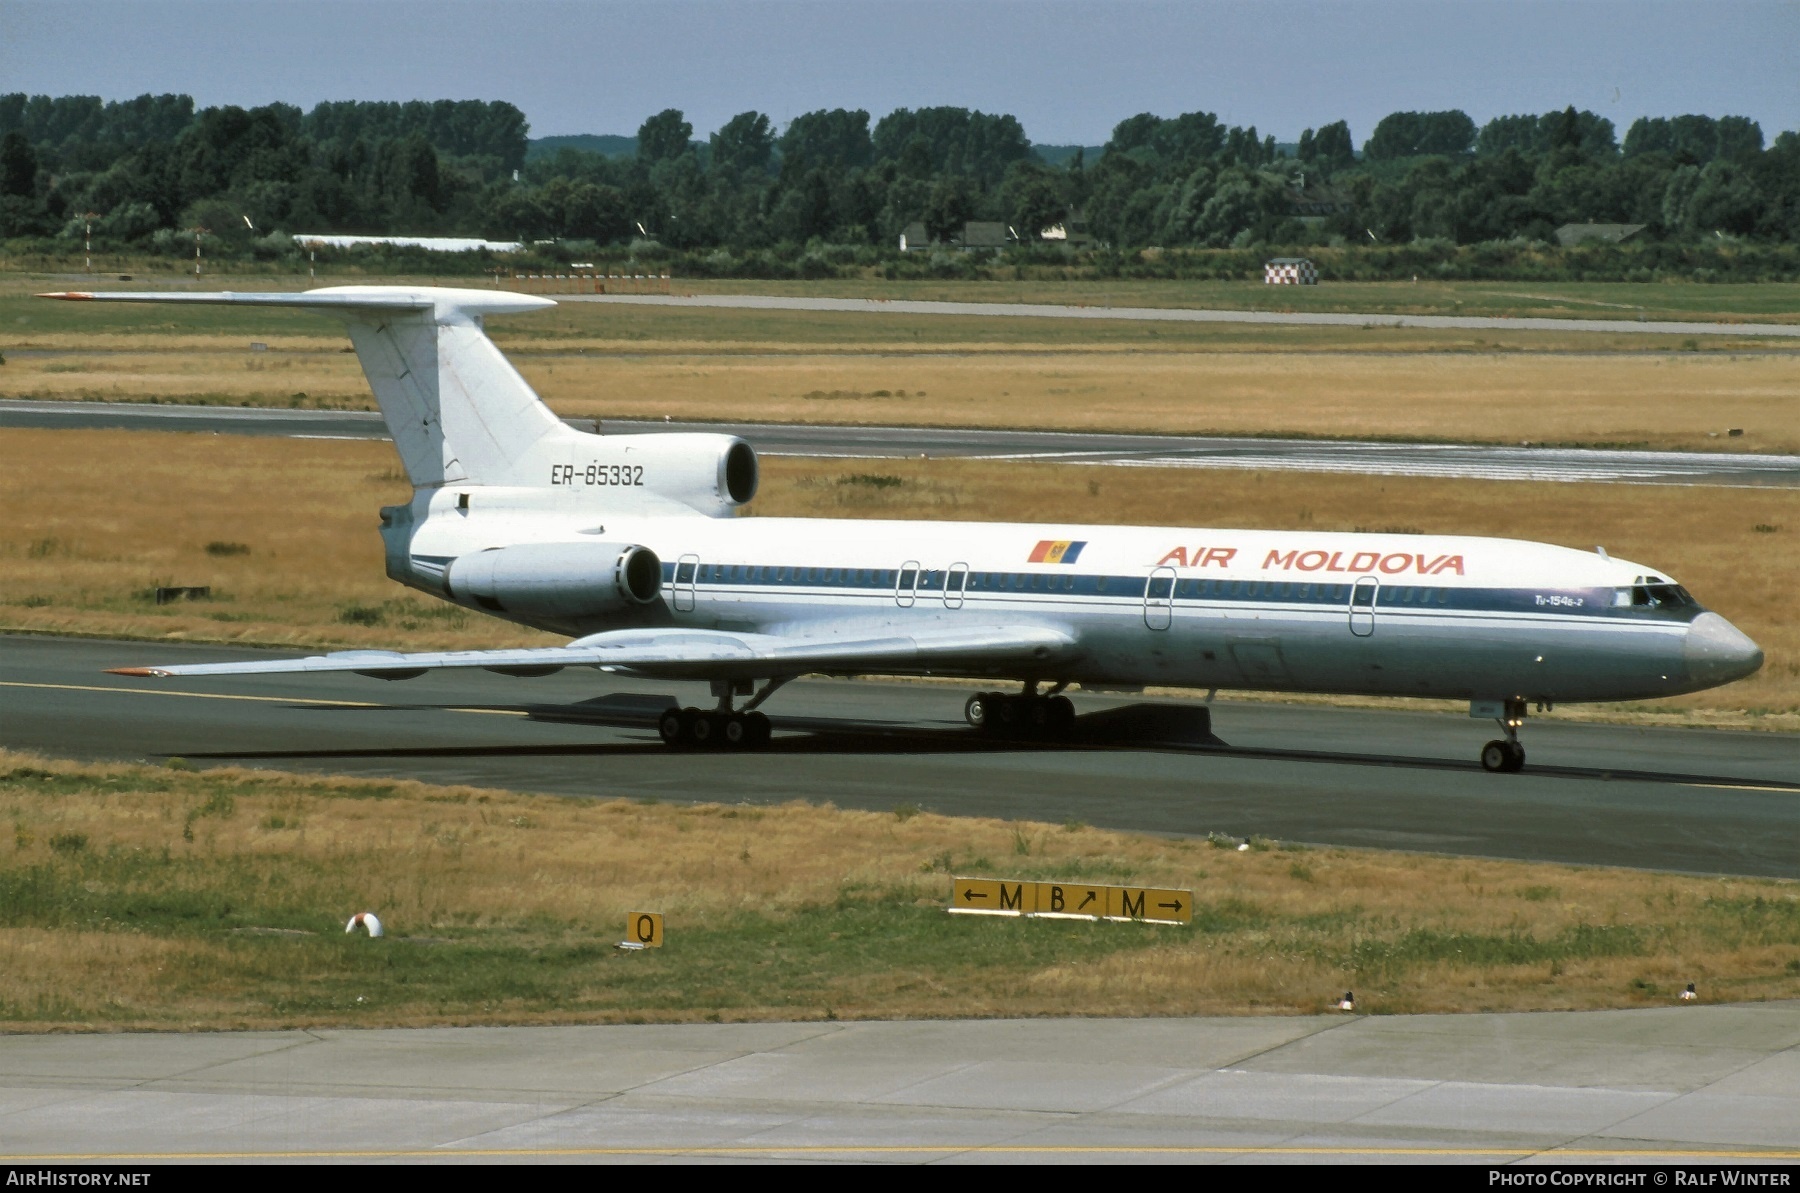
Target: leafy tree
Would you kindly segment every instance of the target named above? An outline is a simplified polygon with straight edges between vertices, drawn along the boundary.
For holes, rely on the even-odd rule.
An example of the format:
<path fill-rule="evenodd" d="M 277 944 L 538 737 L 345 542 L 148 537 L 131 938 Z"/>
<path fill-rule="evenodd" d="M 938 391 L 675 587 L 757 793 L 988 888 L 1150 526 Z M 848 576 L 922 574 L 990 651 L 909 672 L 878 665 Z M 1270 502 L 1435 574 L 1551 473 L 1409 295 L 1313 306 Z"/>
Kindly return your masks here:
<path fill-rule="evenodd" d="M 877 123 L 871 140 L 877 156 L 897 160 L 915 136 L 924 139 L 933 172 L 966 177 L 981 189 L 997 186 L 1012 163 L 1030 156 L 1030 144 L 1020 123 L 1011 115 L 993 115 L 956 107 L 936 107 L 914 110 L 899 108 Z"/>
<path fill-rule="evenodd" d="M 1355 153 L 1350 132 L 1346 122 L 1341 120 L 1322 126 L 1318 131 L 1314 140 L 1312 158 L 1329 171 L 1347 169 L 1355 164 Z"/>
<path fill-rule="evenodd" d="M 948 240 L 961 234 L 966 223 L 973 218 L 975 211 L 974 198 L 967 180 L 953 175 L 945 175 L 933 184 L 923 214 L 923 221 L 929 235 L 935 240 Z"/>
<path fill-rule="evenodd" d="M 765 114 L 747 110 L 733 117 L 710 138 L 711 166 L 716 170 L 729 170 L 747 173 L 765 173 L 773 156 L 774 140 L 769 119 Z"/>
<path fill-rule="evenodd" d="M 862 110 L 848 110 L 840 108 L 808 112 L 794 118 L 783 132 L 779 141 L 783 172 L 797 179 L 814 169 L 850 169 L 867 165 L 872 158 L 873 148 L 869 130 L 869 114 Z"/>
<path fill-rule="evenodd" d="M 1064 220 L 1068 206 L 1056 171 L 1028 161 L 1019 161 L 1009 171 L 1000 191 L 1007 221 L 1021 239 L 1029 240 L 1045 229 Z"/>
<path fill-rule="evenodd" d="M 1451 110 L 1435 112 L 1399 112 L 1388 115 L 1379 122 L 1365 147 L 1365 155 L 1374 160 L 1387 160 L 1424 155 L 1458 155 L 1468 152 L 1475 143 L 1476 131 L 1472 121 L 1463 111 Z"/>
<path fill-rule="evenodd" d="M 1259 231 L 1266 233 L 1286 215 L 1287 197 L 1278 183 L 1259 173 L 1239 166 L 1224 172 L 1200 211 L 1193 230 L 1196 237 L 1211 247 L 1224 247 L 1254 238 Z"/>
<path fill-rule="evenodd" d="M 691 152 L 692 125 L 686 121 L 681 110 L 670 108 L 648 118 L 638 129 L 638 159 L 651 163 L 679 156 Z"/>
<path fill-rule="evenodd" d="M 1585 110 L 1578 111 L 1571 106 L 1563 111 L 1540 116 L 1518 115 L 1496 117 L 1483 126 L 1476 141 L 1476 153 L 1483 156 L 1495 156 L 1511 148 L 1528 156 L 1542 156 L 1557 148 L 1574 149 L 1588 156 L 1609 156 L 1617 152 L 1616 135 L 1611 121 Z"/>
<path fill-rule="evenodd" d="M 797 183 L 783 193 L 772 218 L 776 233 L 785 238 L 800 243 L 831 233 L 835 223 L 832 202 L 832 191 L 829 174 L 824 168 L 815 167 L 807 170 Z"/>
<path fill-rule="evenodd" d="M 1701 168 L 1696 183 L 1686 201 L 1685 220 L 1686 230 L 1704 235 L 1719 232 L 1735 235 L 1748 235 L 1755 230 L 1764 205 L 1750 174 L 1734 160 L 1722 157 Z"/>
<path fill-rule="evenodd" d="M 37 154 L 29 141 L 23 133 L 15 129 L 0 137 L 0 195 L 29 198 L 34 195 L 38 164 Z"/>
<path fill-rule="evenodd" d="M 1763 134 L 1759 124 L 1749 118 L 1737 116 L 1726 116 L 1719 119 L 1716 126 L 1717 156 L 1722 157 L 1740 157 L 1760 152 L 1763 147 Z"/>

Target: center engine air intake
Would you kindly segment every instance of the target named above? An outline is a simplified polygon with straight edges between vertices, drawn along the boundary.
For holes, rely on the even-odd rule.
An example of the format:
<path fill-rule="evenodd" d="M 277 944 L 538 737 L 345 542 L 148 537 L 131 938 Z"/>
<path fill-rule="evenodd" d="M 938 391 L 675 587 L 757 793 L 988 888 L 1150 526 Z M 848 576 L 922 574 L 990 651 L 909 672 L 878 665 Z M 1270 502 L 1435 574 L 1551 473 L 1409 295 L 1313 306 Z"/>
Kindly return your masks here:
<path fill-rule="evenodd" d="M 553 472 L 557 485 L 572 487 L 581 499 L 594 502 L 596 508 L 622 510 L 674 503 L 712 517 L 725 517 L 754 498 L 758 488 L 759 464 L 752 445 L 735 436 L 707 433 L 659 432 L 581 436 L 570 463 Z"/>
<path fill-rule="evenodd" d="M 517 545 L 487 550 L 454 560 L 446 573 L 446 586 L 453 598 L 496 613 L 547 619 L 587 619 L 622 613 L 652 604 L 661 598 L 662 563 L 653 551 L 643 546 L 609 543 L 546 543 Z"/>

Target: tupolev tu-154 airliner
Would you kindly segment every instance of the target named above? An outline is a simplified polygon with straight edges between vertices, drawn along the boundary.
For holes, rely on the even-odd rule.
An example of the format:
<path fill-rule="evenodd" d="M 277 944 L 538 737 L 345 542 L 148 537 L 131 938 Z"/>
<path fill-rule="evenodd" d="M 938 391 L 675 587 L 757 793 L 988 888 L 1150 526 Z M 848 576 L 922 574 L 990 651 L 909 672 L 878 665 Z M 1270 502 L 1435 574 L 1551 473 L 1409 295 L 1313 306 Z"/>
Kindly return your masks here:
<path fill-rule="evenodd" d="M 340 285 L 298 293 L 62 293 L 46 297 L 90 301 L 228 304 L 309 309 L 342 318 L 414 489 L 411 501 L 380 510 L 387 574 L 397 582 L 467 608 L 572 638 L 561 647 L 414 653 L 356 650 L 288 660 L 120 668 L 118 674 L 149 677 L 344 671 L 390 680 L 456 667 L 535 677 L 573 666 L 633 676 L 710 682 L 716 708 L 667 708 L 657 727 L 670 746 L 752 748 L 769 741 L 770 723 L 758 706 L 800 674 L 951 676 L 1018 685 L 1017 692 L 978 692 L 964 706 L 969 724 L 998 736 L 1055 740 L 1073 727 L 1068 685 L 1131 689 L 1145 685 L 1468 700 L 1472 716 L 1497 720 L 1503 733 L 1479 753 L 1488 771 L 1519 771 L 1526 758 L 1518 736 L 1530 705 L 1663 697 L 1717 686 L 1755 673 L 1764 657 L 1754 642 L 1657 569 L 1577 549 L 1499 538 L 1079 525 L 734 517 L 758 492 L 758 459 L 749 444 L 728 434 L 591 434 L 557 419 L 486 335 L 483 318 L 555 306 L 550 299 L 489 290 Z"/>

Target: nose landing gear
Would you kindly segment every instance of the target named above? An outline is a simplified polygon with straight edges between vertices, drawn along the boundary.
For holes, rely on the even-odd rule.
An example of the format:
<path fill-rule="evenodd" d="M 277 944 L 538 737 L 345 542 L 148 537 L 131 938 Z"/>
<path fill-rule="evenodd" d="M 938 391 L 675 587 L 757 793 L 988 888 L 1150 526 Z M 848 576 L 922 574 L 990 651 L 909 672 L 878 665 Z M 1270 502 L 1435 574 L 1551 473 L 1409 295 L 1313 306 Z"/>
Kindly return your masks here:
<path fill-rule="evenodd" d="M 1504 701 L 1500 716 L 1496 719 L 1505 734 L 1505 739 L 1489 741 L 1482 749 L 1479 758 L 1484 769 L 1493 773 L 1517 773 L 1523 769 L 1526 753 L 1519 739 L 1519 731 L 1526 719 L 1526 705 L 1523 699 L 1514 698 Z"/>

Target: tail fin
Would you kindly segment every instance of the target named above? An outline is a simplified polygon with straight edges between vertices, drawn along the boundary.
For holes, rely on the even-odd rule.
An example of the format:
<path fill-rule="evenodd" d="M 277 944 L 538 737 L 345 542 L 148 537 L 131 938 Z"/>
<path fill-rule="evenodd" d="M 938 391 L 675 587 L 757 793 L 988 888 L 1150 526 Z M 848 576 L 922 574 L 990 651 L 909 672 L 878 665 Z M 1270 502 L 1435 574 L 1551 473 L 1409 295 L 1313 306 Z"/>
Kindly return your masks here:
<path fill-rule="evenodd" d="M 428 488 L 446 484 L 539 486 L 545 483 L 549 462 L 566 458 L 569 443 L 580 435 L 554 415 L 484 333 L 482 315 L 536 310 L 556 305 L 549 299 L 495 291 L 427 287 L 337 286 L 297 293 L 105 292 L 44 295 L 69 300 L 236 304 L 317 309 L 343 317 L 366 376 L 413 485 Z"/>

